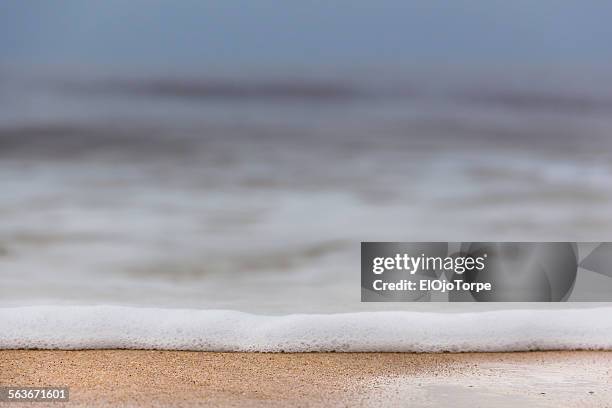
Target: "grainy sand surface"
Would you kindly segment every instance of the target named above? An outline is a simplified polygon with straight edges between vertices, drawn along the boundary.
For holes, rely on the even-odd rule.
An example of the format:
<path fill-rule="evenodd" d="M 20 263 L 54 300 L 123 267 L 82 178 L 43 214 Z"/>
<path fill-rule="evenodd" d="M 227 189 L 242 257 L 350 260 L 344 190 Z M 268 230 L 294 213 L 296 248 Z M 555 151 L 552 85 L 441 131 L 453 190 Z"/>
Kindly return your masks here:
<path fill-rule="evenodd" d="M 543 352 L 509 353 L 421 354 L 397 353 L 317 353 L 295 354 L 231 353 L 118 350 L 62 351 L 40 351 L 0 350 L 0 386 L 70 386 L 70 402 L 65 404 L 47 404 L 55 406 L 277 406 L 335 406 L 498 407 L 532 406 L 539 407 L 577 406 L 592 407 L 612 407 L 612 352 Z M 4 406 L 46 406 L 42 403 L 0 403 Z"/>

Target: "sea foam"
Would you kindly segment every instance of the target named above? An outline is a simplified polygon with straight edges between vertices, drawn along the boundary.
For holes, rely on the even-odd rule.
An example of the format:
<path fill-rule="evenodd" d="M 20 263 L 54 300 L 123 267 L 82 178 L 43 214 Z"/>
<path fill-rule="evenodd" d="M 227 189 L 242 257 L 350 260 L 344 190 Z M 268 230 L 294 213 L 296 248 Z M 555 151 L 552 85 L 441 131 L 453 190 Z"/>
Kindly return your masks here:
<path fill-rule="evenodd" d="M 216 310 L 160 309 L 113 306 L 32 306 L 28 307 L 0 308 L 0 349 L 150 349 L 173 350 L 286 352 L 338 351 L 343 352 L 469 352 L 582 349 L 612 349 L 612 307 L 566 310 L 503 310 L 473 313 L 431 313 L 404 311 L 392 312 L 371 312 L 336 314 L 303 314 L 276 316 L 255 315 L 236 311 Z"/>

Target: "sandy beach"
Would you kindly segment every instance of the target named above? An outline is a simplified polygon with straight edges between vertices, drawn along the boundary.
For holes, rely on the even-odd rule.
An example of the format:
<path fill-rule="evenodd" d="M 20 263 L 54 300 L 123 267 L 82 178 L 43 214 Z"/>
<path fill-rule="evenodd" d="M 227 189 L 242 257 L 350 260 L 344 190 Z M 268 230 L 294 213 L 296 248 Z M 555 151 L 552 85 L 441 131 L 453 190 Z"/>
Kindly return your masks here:
<path fill-rule="evenodd" d="M 418 406 L 423 407 L 446 406 L 460 407 L 491 406 L 503 407 L 520 406 L 544 407 L 571 406 L 599 407 L 612 405 L 612 352 L 542 352 L 508 353 L 421 354 L 403 353 L 314 353 L 292 354 L 232 353 L 119 350 L 61 351 L 0 350 L 0 386 L 70 386 L 70 402 L 66 406 L 351 406 Z"/>

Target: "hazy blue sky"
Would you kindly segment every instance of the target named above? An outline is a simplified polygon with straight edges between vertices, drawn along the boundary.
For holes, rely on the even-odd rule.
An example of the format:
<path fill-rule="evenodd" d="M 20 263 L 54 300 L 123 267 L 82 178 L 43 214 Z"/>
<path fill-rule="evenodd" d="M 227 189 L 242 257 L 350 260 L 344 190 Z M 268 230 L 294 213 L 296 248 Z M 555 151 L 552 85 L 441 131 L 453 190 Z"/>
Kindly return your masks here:
<path fill-rule="evenodd" d="M 105 0 L 95 1 L 67 0 L 45 1 L 3 0 L 0 4 L 0 60 L 19 63 L 38 62 L 58 64 L 157 64 L 184 65 L 213 63 L 222 65 L 369 64 L 379 65 L 439 62 L 510 62 L 602 64 L 612 61 L 612 1 L 516 0 L 450 1 L 366 0 L 261 0 L 241 1 L 229 0 L 207 1 L 183 0 Z"/>

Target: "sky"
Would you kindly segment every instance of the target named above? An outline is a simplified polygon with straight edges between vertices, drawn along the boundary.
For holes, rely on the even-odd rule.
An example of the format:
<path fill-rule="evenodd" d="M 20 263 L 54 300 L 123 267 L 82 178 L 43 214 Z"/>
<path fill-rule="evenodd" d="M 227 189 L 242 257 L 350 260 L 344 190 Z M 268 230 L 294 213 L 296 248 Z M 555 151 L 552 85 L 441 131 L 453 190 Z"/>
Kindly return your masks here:
<path fill-rule="evenodd" d="M 525 0 L 457 0 L 451 1 L 421 0 L 260 0 L 252 1 L 220 0 L 216 1 L 196 0 L 66 0 L 44 1 L 3 0 L 0 4 L 0 63 L 32 64 L 189 65 L 211 64 L 231 66 L 300 65 L 384 65 L 422 63 L 460 63 L 609 64 L 612 59 L 612 1 Z"/>

